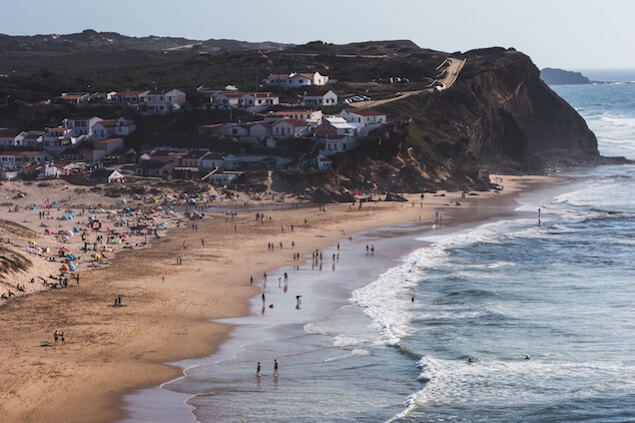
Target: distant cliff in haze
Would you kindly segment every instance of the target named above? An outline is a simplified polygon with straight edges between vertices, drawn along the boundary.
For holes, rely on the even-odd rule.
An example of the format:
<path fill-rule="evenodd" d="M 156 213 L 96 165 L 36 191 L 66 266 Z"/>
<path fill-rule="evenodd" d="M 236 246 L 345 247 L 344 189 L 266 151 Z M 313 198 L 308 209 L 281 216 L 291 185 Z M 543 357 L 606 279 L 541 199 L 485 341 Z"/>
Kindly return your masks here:
<path fill-rule="evenodd" d="M 542 80 L 548 84 L 553 85 L 580 84 L 589 84 L 593 82 L 581 73 L 554 68 L 543 68 L 540 72 L 540 76 Z"/>

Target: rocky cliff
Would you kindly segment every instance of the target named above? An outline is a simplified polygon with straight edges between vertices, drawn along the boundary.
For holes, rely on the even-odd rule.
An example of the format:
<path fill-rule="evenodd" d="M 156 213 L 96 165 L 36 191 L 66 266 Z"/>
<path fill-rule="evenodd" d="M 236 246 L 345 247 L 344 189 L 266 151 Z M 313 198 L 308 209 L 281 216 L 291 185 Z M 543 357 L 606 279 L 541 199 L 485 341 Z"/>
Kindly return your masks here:
<path fill-rule="evenodd" d="M 599 159 L 596 139 L 581 116 L 541 80 L 539 71 L 527 56 L 512 49 L 495 48 L 468 52 L 463 55 L 467 62 L 456 83 L 444 92 L 411 97 L 379 107 L 394 120 L 402 122 L 381 129 L 363 143 L 358 152 L 336 162 L 337 168 L 345 171 L 355 182 L 368 181 L 385 189 L 397 189 L 413 190 L 432 187 L 457 188 L 482 188 L 488 185 L 488 172 L 541 173 L 553 166 L 581 165 L 596 164 Z"/>

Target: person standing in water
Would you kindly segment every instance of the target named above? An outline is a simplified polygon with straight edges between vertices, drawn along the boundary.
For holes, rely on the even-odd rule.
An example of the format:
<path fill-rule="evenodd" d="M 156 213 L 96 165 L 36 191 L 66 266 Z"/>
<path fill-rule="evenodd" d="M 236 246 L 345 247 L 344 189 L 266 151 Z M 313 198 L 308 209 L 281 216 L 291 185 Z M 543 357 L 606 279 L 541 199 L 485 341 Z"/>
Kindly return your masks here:
<path fill-rule="evenodd" d="M 261 373 L 261 364 L 259 361 L 257 364 L 257 371 L 256 375 L 257 377 L 261 377 L 262 376 Z"/>
<path fill-rule="evenodd" d="M 278 359 L 274 359 L 274 376 L 276 377 L 278 376 L 278 372 L 279 364 L 277 360 Z"/>

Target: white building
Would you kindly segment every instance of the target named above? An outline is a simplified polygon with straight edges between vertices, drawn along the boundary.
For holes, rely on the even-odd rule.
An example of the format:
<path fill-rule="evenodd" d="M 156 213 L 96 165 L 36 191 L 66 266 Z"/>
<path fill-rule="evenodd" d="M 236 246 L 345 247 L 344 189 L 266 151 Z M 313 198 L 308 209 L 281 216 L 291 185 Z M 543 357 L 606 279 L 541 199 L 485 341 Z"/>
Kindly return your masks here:
<path fill-rule="evenodd" d="M 68 118 L 64 119 L 63 123 L 63 127 L 71 129 L 71 137 L 78 137 L 82 135 L 90 135 L 92 129 L 95 124 L 103 119 L 96 117 L 85 118 L 84 116 L 79 118 Z"/>
<path fill-rule="evenodd" d="M 182 105 L 186 103 L 186 94 L 182 91 L 175 89 L 168 91 L 151 91 L 144 96 L 144 111 L 153 114 L 161 114 L 180 109 Z"/>
<path fill-rule="evenodd" d="M 337 105 L 338 101 L 338 97 L 336 93 L 331 90 L 325 89 L 324 90 L 316 91 L 310 93 L 306 93 L 303 98 L 302 106 L 333 106 Z"/>
<path fill-rule="evenodd" d="M 329 77 L 325 75 L 322 75 L 318 72 L 311 73 L 309 72 L 305 72 L 297 73 L 293 72 L 288 74 L 270 74 L 266 81 L 270 85 L 274 85 L 284 87 L 298 87 L 314 85 L 317 86 L 327 85 Z"/>
<path fill-rule="evenodd" d="M 298 137 L 308 135 L 309 126 L 308 126 L 307 122 L 301 120 L 295 119 L 282 119 L 277 121 L 272 124 L 272 135 L 278 138 L 285 138 Z"/>
<path fill-rule="evenodd" d="M 364 125 L 383 124 L 387 122 L 386 114 L 370 110 L 350 109 L 346 109 L 341 112 L 340 116 L 344 118 L 347 122 L 351 122 L 360 123 Z"/>
<path fill-rule="evenodd" d="M 280 119 L 289 118 L 300 120 L 310 123 L 317 123 L 321 120 L 323 115 L 321 110 L 289 110 L 285 111 L 271 112 L 265 117 L 265 120 L 272 121 L 276 121 Z"/>
<path fill-rule="evenodd" d="M 133 121 L 120 117 L 119 119 L 113 120 L 101 120 L 95 123 L 91 129 L 91 137 L 94 139 L 104 139 L 116 136 L 126 136 L 135 131 L 136 127 Z"/>
<path fill-rule="evenodd" d="M 251 93 L 246 93 L 239 98 L 239 102 L 238 106 L 249 109 L 260 110 L 264 108 L 279 104 L 279 97 L 270 92 L 253 92 Z"/>

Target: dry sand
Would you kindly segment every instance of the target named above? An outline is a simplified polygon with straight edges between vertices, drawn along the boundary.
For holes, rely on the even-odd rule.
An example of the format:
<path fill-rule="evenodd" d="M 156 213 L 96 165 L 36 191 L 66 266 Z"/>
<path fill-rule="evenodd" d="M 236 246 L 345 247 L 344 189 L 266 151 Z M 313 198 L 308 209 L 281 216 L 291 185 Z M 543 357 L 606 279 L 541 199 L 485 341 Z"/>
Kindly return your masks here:
<path fill-rule="evenodd" d="M 135 389 L 155 385 L 180 375 L 180 369 L 162 363 L 186 358 L 210 355 L 223 341 L 232 327 L 211 322 L 210 319 L 244 315 L 247 311 L 247 299 L 259 293 L 258 283 L 249 284 L 250 275 L 258 282 L 263 273 L 292 263 L 293 252 L 306 254 L 317 248 L 324 247 L 361 230 L 383 226 L 433 220 L 437 209 L 446 217 L 449 209 L 464 211 L 460 215 L 467 220 L 509 212 L 509 203 L 518 192 L 537 185 L 550 183 L 550 179 L 541 177 L 504 177 L 505 191 L 484 193 L 461 200 L 457 192 L 439 198 L 427 193 L 422 209 L 417 195 L 409 198 L 416 203 L 366 203 L 361 210 L 345 204 L 327 205 L 325 214 L 316 207 L 265 212 L 273 220 L 263 225 L 255 220 L 255 212 L 241 212 L 233 219 L 223 214 L 208 215 L 206 219 L 197 221 L 198 231 L 189 229 L 171 229 L 167 236 L 153 241 L 149 247 L 118 253 L 108 266 L 90 270 L 82 268 L 80 286 L 42 291 L 37 294 L 11 298 L 0 305 L 0 413 L 1 422 L 106 422 L 124 417 L 120 404 L 121 395 Z M 33 186 L 27 195 L 31 198 L 54 198 L 65 187 L 60 184 L 40 192 Z M 0 209 L 0 218 L 12 219 L 39 232 L 38 222 L 19 213 L 10 216 Z M 52 343 L 52 334 L 56 328 L 66 333 L 66 345 L 41 347 L 45 343 Z M 123 295 L 123 307 L 111 307 L 116 295 Z M 81 198 L 92 203 L 105 202 L 104 198 Z M 32 271 L 12 274 L 16 278 L 26 278 Z M 275 242 L 275 252 L 267 251 L 267 242 Z M 10 184 L 4 184 L 2 193 L 7 197 Z M 183 256 L 183 265 L 176 265 L 177 256 Z"/>

